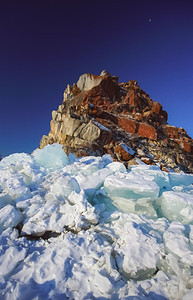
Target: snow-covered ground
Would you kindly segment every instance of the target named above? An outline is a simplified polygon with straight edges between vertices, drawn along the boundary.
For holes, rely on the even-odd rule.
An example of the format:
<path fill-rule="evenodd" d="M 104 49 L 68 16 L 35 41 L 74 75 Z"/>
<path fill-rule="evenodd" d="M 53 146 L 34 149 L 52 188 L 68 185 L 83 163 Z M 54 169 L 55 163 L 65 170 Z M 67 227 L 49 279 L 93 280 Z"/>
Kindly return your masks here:
<path fill-rule="evenodd" d="M 0 299 L 20 300 L 33 299 L 161 299 L 193 299 L 193 175 L 168 173 L 163 172 L 156 166 L 139 165 L 131 167 L 129 171 L 121 164 L 113 161 L 109 154 L 102 157 L 86 157 L 78 159 L 73 155 L 66 156 L 60 145 L 54 144 L 41 150 L 37 150 L 31 155 L 22 153 L 10 155 L 0 162 Z"/>

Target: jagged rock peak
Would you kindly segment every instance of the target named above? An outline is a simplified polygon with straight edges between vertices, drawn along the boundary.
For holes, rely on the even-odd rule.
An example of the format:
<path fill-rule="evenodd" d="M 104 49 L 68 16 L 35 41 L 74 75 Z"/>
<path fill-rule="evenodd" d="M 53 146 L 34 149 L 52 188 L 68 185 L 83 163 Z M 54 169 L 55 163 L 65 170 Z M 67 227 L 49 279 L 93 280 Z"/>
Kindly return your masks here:
<path fill-rule="evenodd" d="M 81 91 L 85 90 L 89 90 L 93 88 L 95 86 L 99 84 L 103 79 L 103 77 L 101 76 L 94 75 L 87 73 L 84 74 L 79 77 L 78 83 L 77 81 L 77 86 Z"/>
<path fill-rule="evenodd" d="M 105 77 L 111 77 L 110 73 L 108 71 L 104 70 L 99 74 L 101 75 L 95 75 L 88 73 L 82 74 L 79 78 L 76 84 L 75 83 L 72 87 L 68 84 L 66 89 L 65 89 L 63 97 L 63 101 L 70 100 L 74 94 L 78 94 L 80 92 L 89 90 L 98 85 L 104 78 Z M 118 81 L 118 79 L 116 76 L 116 80 Z M 115 81 L 115 76 L 114 79 Z"/>
<path fill-rule="evenodd" d="M 111 75 L 108 71 L 104 70 L 102 70 L 102 73 L 101 71 L 100 76 L 111 76 Z"/>
<path fill-rule="evenodd" d="M 167 123 L 167 112 L 163 108 L 161 104 L 151 99 L 147 93 L 143 91 L 135 80 L 130 80 L 127 82 L 118 83 L 118 77 L 110 75 L 107 71 L 103 70 L 100 75 L 94 75 L 87 73 L 80 76 L 77 83 L 72 86 L 68 85 L 64 92 L 63 103 L 59 105 L 58 110 L 53 111 L 49 134 L 42 137 L 40 144 L 40 148 L 52 143 L 57 142 L 63 145 L 64 149 L 67 154 L 71 152 L 78 156 L 87 155 L 102 155 L 106 153 L 110 154 L 116 161 L 121 161 L 128 167 L 132 164 L 137 163 L 138 159 L 147 164 L 159 164 L 162 170 L 173 170 L 177 172 L 182 170 L 186 172 L 193 173 L 193 140 L 189 137 L 184 129 L 171 126 Z"/>
<path fill-rule="evenodd" d="M 93 87 L 98 85 L 104 78 L 104 76 L 111 76 L 109 72 L 105 70 L 103 70 L 98 77 L 98 75 L 93 75 L 89 73 L 86 73 L 80 76 L 78 82 L 77 81 L 77 86 L 80 90 L 81 91 L 85 90 L 84 91 L 92 89 Z"/>

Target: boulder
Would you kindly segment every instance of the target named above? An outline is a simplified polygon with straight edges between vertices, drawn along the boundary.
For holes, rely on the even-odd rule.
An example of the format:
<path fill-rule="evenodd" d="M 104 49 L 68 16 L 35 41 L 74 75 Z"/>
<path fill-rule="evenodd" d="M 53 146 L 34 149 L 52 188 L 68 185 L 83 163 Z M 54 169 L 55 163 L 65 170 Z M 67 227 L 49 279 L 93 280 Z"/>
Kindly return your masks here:
<path fill-rule="evenodd" d="M 87 73 L 82 75 L 79 78 L 78 83 L 77 81 L 77 86 L 80 90 L 81 91 L 85 91 L 90 90 L 94 87 L 98 85 L 103 79 L 103 76 L 92 75 L 92 74 Z"/>
<path fill-rule="evenodd" d="M 151 112 L 153 113 L 160 114 L 160 113 L 162 110 L 162 105 L 155 101 L 152 102 Z"/>
<path fill-rule="evenodd" d="M 63 120 L 61 128 L 61 132 L 67 135 L 72 136 L 74 135 L 74 133 L 78 128 L 81 124 L 81 121 L 77 119 L 64 115 L 63 118 Z"/>
<path fill-rule="evenodd" d="M 189 142 L 181 142 L 180 147 L 181 145 L 182 149 L 185 149 L 183 150 L 193 155 L 193 143 Z"/>
<path fill-rule="evenodd" d="M 100 76 L 111 76 L 109 72 L 105 70 L 102 70 L 101 74 L 100 72 Z"/>
<path fill-rule="evenodd" d="M 89 142 L 93 142 L 94 141 L 98 138 L 99 138 L 100 134 L 100 130 L 99 127 L 98 127 L 90 121 L 82 130 L 80 133 L 80 138 Z"/>
<path fill-rule="evenodd" d="M 118 121 L 118 125 L 125 130 L 130 133 L 135 134 L 137 129 L 137 122 L 133 120 L 124 118 L 119 118 Z"/>
<path fill-rule="evenodd" d="M 173 126 L 167 125 L 166 124 L 163 128 L 164 132 L 166 135 L 168 137 L 172 139 L 179 139 L 179 132 L 178 128 Z"/>
<path fill-rule="evenodd" d="M 139 135 L 139 136 L 147 138 L 151 140 L 157 140 L 157 132 L 156 128 L 155 128 L 152 126 L 148 124 L 143 123 L 139 123 L 138 132 L 137 130 L 137 135 Z"/>
<path fill-rule="evenodd" d="M 51 144 L 54 142 L 53 139 L 45 135 L 43 135 L 40 141 L 40 149 L 44 148 L 46 145 Z"/>
<path fill-rule="evenodd" d="M 67 100 L 71 100 L 73 97 L 74 96 L 72 92 L 72 89 L 68 83 L 66 90 L 65 88 L 65 90 L 63 94 L 63 102 Z"/>
<path fill-rule="evenodd" d="M 128 161 L 133 158 L 133 156 L 135 152 L 129 147 L 122 143 L 119 144 L 114 147 L 114 152 L 117 156 L 118 157 L 123 161 Z"/>
<path fill-rule="evenodd" d="M 58 134 L 59 134 L 62 123 L 54 120 L 51 120 L 50 124 L 50 128 L 53 135 L 54 136 L 58 136 Z"/>

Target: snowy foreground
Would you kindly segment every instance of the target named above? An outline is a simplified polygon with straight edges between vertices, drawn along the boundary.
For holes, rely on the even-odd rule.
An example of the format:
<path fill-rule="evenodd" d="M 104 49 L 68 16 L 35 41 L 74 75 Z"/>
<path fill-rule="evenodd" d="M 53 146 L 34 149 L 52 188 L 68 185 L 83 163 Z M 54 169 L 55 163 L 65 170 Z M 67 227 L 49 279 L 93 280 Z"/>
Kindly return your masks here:
<path fill-rule="evenodd" d="M 14 154 L 3 159 L 0 164 L 0 299 L 22 300 L 31 299 L 161 299 L 193 299 L 193 175 L 168 173 L 163 172 L 156 166 L 139 165 L 131 167 L 129 171 L 121 164 L 113 161 L 109 154 L 102 157 L 86 157 L 78 159 L 73 155 L 67 157 L 60 145 L 56 144 L 34 151 L 33 155 L 23 154 Z"/>

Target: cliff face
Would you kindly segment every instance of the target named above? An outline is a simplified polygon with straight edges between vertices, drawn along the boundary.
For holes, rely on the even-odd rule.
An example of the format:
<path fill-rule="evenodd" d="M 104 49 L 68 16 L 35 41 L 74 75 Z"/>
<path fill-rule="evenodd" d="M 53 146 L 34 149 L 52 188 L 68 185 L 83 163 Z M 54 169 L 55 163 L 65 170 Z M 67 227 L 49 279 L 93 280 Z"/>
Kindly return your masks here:
<path fill-rule="evenodd" d="M 50 123 L 50 131 L 47 137 L 45 134 L 40 141 L 40 148 L 56 142 L 62 144 L 64 150 L 67 154 L 72 153 L 79 157 L 85 155 L 102 155 L 108 152 L 115 160 L 123 162 L 128 167 L 132 164 L 137 164 L 138 158 L 147 164 L 152 164 L 159 163 L 161 169 L 166 171 L 172 169 L 177 172 L 181 170 L 186 172 L 193 173 L 193 140 L 189 137 L 184 129 L 171 126 L 167 123 L 167 112 L 163 110 L 162 105 L 155 101 L 139 87 L 136 81 L 131 80 L 125 83 L 118 83 L 118 77 L 112 76 L 106 71 L 102 71 L 100 76 L 88 74 L 81 75 L 77 83 L 72 86 L 68 85 L 64 93 L 63 101 L 56 111 L 52 111 L 52 119 Z"/>

